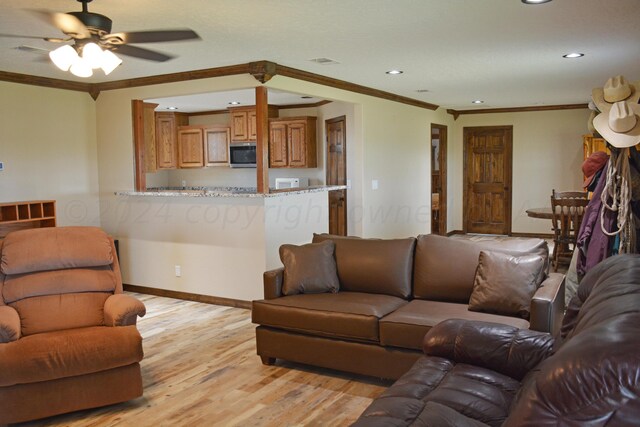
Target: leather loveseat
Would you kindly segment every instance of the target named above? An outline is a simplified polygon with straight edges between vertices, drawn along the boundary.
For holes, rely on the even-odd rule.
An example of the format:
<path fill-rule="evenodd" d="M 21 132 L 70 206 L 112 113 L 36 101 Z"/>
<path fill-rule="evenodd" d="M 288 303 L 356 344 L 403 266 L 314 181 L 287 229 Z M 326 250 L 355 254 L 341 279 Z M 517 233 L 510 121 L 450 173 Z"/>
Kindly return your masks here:
<path fill-rule="evenodd" d="M 334 242 L 339 292 L 283 294 L 284 267 L 264 273 L 264 299 L 252 303 L 252 321 L 259 325 L 256 329 L 257 352 L 264 364 L 272 364 L 278 358 L 296 362 L 384 378 L 396 379 L 406 372 L 421 355 L 422 341 L 426 333 L 439 322 L 451 318 L 496 322 L 517 328 L 556 332 L 560 326 L 564 305 L 564 275 L 548 272 L 548 246 L 542 239 L 476 242 L 433 235 L 422 235 L 415 238 L 384 240 L 323 235 L 314 235 L 313 243 Z M 514 256 L 539 255 L 544 260 L 539 272 L 541 282 L 530 301 L 530 314 L 526 318 L 468 310 L 481 251 L 494 251 Z M 515 275 L 508 278 L 518 286 L 520 278 Z M 316 262 L 308 262 L 304 267 L 312 271 Z"/>
<path fill-rule="evenodd" d="M 401 378 L 372 403 L 355 423 L 356 427 L 389 426 L 506 426 L 542 427 L 547 426 L 634 426 L 640 425 L 640 255 L 620 255 L 608 259 L 594 267 L 582 280 L 577 293 L 569 304 L 560 335 L 556 340 L 549 334 L 485 322 L 471 322 L 459 319 L 442 322 L 429 331 L 424 340 L 424 356 Z"/>

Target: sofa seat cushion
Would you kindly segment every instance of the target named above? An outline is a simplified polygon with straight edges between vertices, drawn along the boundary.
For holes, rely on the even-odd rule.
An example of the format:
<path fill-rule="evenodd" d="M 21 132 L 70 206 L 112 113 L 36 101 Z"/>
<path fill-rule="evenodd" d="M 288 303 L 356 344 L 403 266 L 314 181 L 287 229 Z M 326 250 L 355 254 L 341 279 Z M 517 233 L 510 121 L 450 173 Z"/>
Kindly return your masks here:
<path fill-rule="evenodd" d="M 424 336 L 430 329 L 441 321 L 453 318 L 493 322 L 514 326 L 523 329 L 529 329 L 529 322 L 521 318 L 469 311 L 467 304 L 449 303 L 445 302 L 421 300 L 414 300 L 380 320 L 380 344 L 387 346 L 393 346 L 421 350 Z"/>
<path fill-rule="evenodd" d="M 389 425 L 400 426 L 415 425 L 480 426 L 484 425 L 500 426 L 507 416 L 511 404 L 520 386 L 519 382 L 509 377 L 484 368 L 463 364 L 457 364 L 447 359 L 435 357 L 421 357 L 410 370 L 379 397 L 367 408 L 353 426 L 376 426 Z"/>
<path fill-rule="evenodd" d="M 35 334 L 10 343 L 0 344 L 0 387 L 39 382 L 93 373 L 132 364 L 141 361 L 143 357 L 142 339 L 135 326 L 117 327 L 108 327 L 102 326 Z"/>
<path fill-rule="evenodd" d="M 268 300 L 254 301 L 252 309 L 252 321 L 257 324 L 304 333 L 335 338 L 344 338 L 372 342 L 379 342 L 379 319 L 383 317 L 406 304 L 406 300 L 388 295 L 351 292 L 296 295 L 287 296 Z"/>

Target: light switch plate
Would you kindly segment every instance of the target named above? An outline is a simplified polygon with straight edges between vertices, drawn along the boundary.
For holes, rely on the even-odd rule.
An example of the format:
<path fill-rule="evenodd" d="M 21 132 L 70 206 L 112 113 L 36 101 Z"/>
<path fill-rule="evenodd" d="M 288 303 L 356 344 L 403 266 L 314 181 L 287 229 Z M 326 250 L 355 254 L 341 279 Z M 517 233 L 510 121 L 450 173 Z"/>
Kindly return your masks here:
<path fill-rule="evenodd" d="M 0 171 L 4 170 L 4 162 L 0 162 Z"/>
<path fill-rule="evenodd" d="M 372 190 L 377 190 L 379 187 L 379 183 L 377 179 L 373 179 L 375 180 L 372 180 L 371 184 L 372 186 Z"/>
<path fill-rule="evenodd" d="M 352 187 L 351 180 L 349 179 L 347 179 L 346 182 L 347 189 L 351 189 Z"/>

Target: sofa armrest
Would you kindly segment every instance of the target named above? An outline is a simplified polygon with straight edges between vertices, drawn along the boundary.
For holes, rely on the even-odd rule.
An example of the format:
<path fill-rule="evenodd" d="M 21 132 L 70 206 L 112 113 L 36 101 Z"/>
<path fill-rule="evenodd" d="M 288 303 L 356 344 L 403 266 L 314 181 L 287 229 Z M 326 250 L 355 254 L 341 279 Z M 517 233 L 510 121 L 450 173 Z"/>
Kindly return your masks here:
<path fill-rule="evenodd" d="M 428 331 L 423 342 L 423 350 L 426 355 L 445 358 L 455 362 L 483 367 L 503 374 L 515 379 L 520 380 L 551 353 L 554 339 L 550 334 L 496 323 L 473 321 L 458 319 L 450 319 L 441 322 Z"/>
<path fill-rule="evenodd" d="M 21 321 L 18 312 L 12 307 L 4 305 L 0 307 L 0 343 L 6 343 L 18 340 L 21 335 Z"/>
<path fill-rule="evenodd" d="M 263 273 L 264 299 L 274 299 L 283 295 L 281 293 L 284 274 L 284 268 L 283 267 L 275 269 Z"/>
<path fill-rule="evenodd" d="M 138 316 L 143 317 L 146 313 L 146 309 L 143 303 L 131 295 L 123 294 L 115 294 L 108 297 L 104 306 L 104 322 L 106 326 L 124 326 L 135 325 Z"/>
<path fill-rule="evenodd" d="M 563 317 L 564 309 L 564 299 L 565 277 L 563 274 L 555 273 L 551 273 L 538 289 L 534 295 L 531 302 L 530 321 L 530 329 L 543 332 L 548 332 L 555 336 L 559 332 Z"/>

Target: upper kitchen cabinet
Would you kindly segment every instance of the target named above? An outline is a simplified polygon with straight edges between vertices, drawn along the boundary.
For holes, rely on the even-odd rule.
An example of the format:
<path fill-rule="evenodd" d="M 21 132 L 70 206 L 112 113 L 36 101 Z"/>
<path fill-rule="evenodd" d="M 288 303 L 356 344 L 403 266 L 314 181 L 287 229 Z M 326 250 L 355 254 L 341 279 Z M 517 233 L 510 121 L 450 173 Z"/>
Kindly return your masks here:
<path fill-rule="evenodd" d="M 177 130 L 179 126 L 188 124 L 188 117 L 180 113 L 160 112 L 155 114 L 156 156 L 157 154 L 157 169 L 176 169 L 178 166 Z"/>
<path fill-rule="evenodd" d="M 230 128 L 225 126 L 211 126 L 203 129 L 204 135 L 204 151 L 205 157 L 204 162 L 205 166 L 229 166 L 229 145 L 231 133 Z"/>
<path fill-rule="evenodd" d="M 236 142 L 256 141 L 256 110 L 254 105 L 250 107 L 232 107 L 228 108 L 230 114 L 231 136 L 231 141 Z M 268 106 L 268 118 L 278 117 L 278 110 L 276 106 Z"/>
<path fill-rule="evenodd" d="M 202 168 L 204 165 L 204 156 L 203 131 L 202 127 L 194 126 L 181 126 L 178 130 L 178 163 L 180 168 Z"/>
<path fill-rule="evenodd" d="M 316 118 L 317 117 L 308 117 L 301 117 L 271 119 L 269 125 L 270 132 L 269 151 L 269 166 L 273 168 L 317 168 Z"/>

